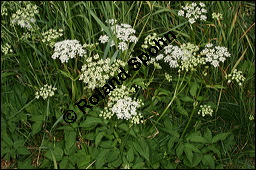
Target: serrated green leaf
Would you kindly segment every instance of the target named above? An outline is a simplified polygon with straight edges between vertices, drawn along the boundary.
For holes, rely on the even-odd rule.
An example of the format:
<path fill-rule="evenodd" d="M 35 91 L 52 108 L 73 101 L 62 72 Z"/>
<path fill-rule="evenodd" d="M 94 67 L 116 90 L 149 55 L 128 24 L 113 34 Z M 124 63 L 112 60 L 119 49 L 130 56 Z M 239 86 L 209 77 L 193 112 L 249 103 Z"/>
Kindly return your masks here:
<path fill-rule="evenodd" d="M 180 143 L 177 148 L 176 150 L 176 154 L 179 159 L 182 154 L 184 150 L 184 144 Z"/>
<path fill-rule="evenodd" d="M 196 96 L 196 91 L 197 93 L 198 86 L 197 82 L 193 82 L 190 88 L 190 92 L 189 90 L 191 96 L 194 96 L 192 97 Z"/>
<path fill-rule="evenodd" d="M 84 155 L 86 156 L 82 156 L 80 161 L 78 163 L 78 167 L 79 169 L 82 168 L 84 169 L 83 166 L 87 165 L 90 161 L 91 156 L 89 155 Z"/>
<path fill-rule="evenodd" d="M 102 167 L 106 162 L 106 155 L 109 151 L 109 149 L 104 149 L 100 151 L 96 158 L 95 167 L 97 169 L 101 169 Z"/>
<path fill-rule="evenodd" d="M 116 160 L 120 157 L 120 150 L 116 148 L 111 149 L 109 152 L 108 151 L 106 158 L 107 156 L 107 162 L 112 162 Z"/>
<path fill-rule="evenodd" d="M 147 160 L 149 161 L 149 148 L 146 142 L 145 143 L 145 139 L 142 138 L 140 139 L 136 142 L 137 141 L 133 142 L 133 145 L 136 151 L 143 157 Z"/>
<path fill-rule="evenodd" d="M 185 102 L 194 102 L 194 101 L 191 97 L 187 96 L 181 96 L 183 97 L 179 97 L 179 99 Z"/>
<path fill-rule="evenodd" d="M 212 143 L 215 143 L 219 141 L 220 140 L 222 140 L 226 139 L 227 136 L 231 134 L 229 133 L 222 133 L 218 134 L 212 138 Z"/>
<path fill-rule="evenodd" d="M 76 132 L 74 131 L 70 131 L 64 130 L 65 138 L 65 149 L 68 150 L 73 146 L 75 145 L 76 139 Z"/>
<path fill-rule="evenodd" d="M 201 136 L 194 136 L 192 137 L 191 137 L 190 141 L 193 142 L 203 143 L 204 144 L 208 142 L 206 139 Z"/>
<path fill-rule="evenodd" d="M 203 159 L 203 163 L 206 165 L 210 165 L 208 166 L 212 169 L 216 168 L 215 167 L 215 163 L 213 157 L 210 155 L 204 155 Z"/>
<path fill-rule="evenodd" d="M 104 136 L 105 132 L 100 132 L 96 135 L 95 140 L 95 146 L 97 147 L 101 141 L 102 137 Z"/>
<path fill-rule="evenodd" d="M 22 147 L 17 148 L 17 153 L 21 155 L 27 155 L 32 154 L 30 152 L 26 147 L 22 146 Z"/>
<path fill-rule="evenodd" d="M 185 147 L 190 149 L 194 152 L 196 152 L 200 153 L 200 151 L 196 146 L 189 143 L 185 143 Z"/>
<path fill-rule="evenodd" d="M 90 127 L 94 126 L 98 124 L 103 123 L 103 122 L 100 118 L 89 116 L 88 116 L 85 121 L 80 124 L 79 127 L 87 128 Z"/>
<path fill-rule="evenodd" d="M 44 115 L 33 115 L 29 120 L 36 122 L 38 122 L 36 121 L 40 122 L 44 121 L 45 117 Z"/>
<path fill-rule="evenodd" d="M 69 162 L 69 160 L 67 156 L 65 156 L 61 161 L 59 165 L 60 167 L 60 169 L 66 169 Z"/>
<path fill-rule="evenodd" d="M 39 121 L 35 122 L 32 126 L 32 135 L 34 135 L 38 133 L 41 129 L 43 122 L 40 122 Z"/>
<path fill-rule="evenodd" d="M 207 128 L 205 132 L 204 133 L 204 138 L 208 140 L 210 143 L 212 140 L 212 132 Z"/>
<path fill-rule="evenodd" d="M 192 149 L 191 149 L 187 147 L 185 147 L 184 150 L 185 153 L 187 158 L 190 162 L 191 163 L 192 163 L 193 157 Z"/>
<path fill-rule="evenodd" d="M 130 148 L 127 153 L 127 161 L 131 163 L 132 161 L 133 163 L 134 157 L 134 153 L 132 148 Z"/>
<path fill-rule="evenodd" d="M 185 116 L 188 116 L 188 112 L 180 105 L 179 104 L 176 108 L 177 111 L 181 114 Z"/>

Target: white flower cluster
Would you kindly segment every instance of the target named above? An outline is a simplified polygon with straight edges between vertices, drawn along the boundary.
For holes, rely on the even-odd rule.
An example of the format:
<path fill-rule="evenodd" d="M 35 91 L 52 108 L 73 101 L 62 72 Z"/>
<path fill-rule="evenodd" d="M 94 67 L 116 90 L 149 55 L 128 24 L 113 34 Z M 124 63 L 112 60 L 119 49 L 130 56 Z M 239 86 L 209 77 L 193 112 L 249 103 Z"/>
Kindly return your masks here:
<path fill-rule="evenodd" d="M 181 49 L 182 49 L 186 58 L 182 60 L 181 61 L 179 68 L 180 68 L 179 71 L 183 71 L 184 70 L 188 72 L 189 71 L 193 71 L 197 70 L 195 69 L 198 65 L 202 65 L 205 64 L 205 59 L 196 54 L 196 53 L 199 49 L 199 47 L 195 45 L 190 43 L 186 43 L 181 45 Z"/>
<path fill-rule="evenodd" d="M 62 63 L 67 62 L 69 61 L 67 60 L 74 58 L 78 55 L 78 56 L 82 56 L 86 54 L 86 52 L 83 48 L 81 44 L 80 44 L 78 40 L 63 40 L 65 41 L 57 42 L 54 46 L 54 54 L 52 56 L 53 59 L 59 58 L 60 59 Z"/>
<path fill-rule="evenodd" d="M 172 81 L 172 76 L 170 74 L 166 73 L 165 72 L 165 77 L 168 82 Z"/>
<path fill-rule="evenodd" d="M 235 70 L 230 74 L 226 75 L 226 79 L 228 79 L 228 83 L 230 83 L 234 80 L 240 85 L 238 86 L 242 86 L 243 81 L 244 83 L 245 77 L 243 75 L 242 71 L 238 71 L 237 69 L 233 69 Z"/>
<path fill-rule="evenodd" d="M 63 29 L 57 29 L 59 30 L 53 29 L 49 29 L 49 30 L 43 33 L 42 32 L 43 39 L 42 37 L 42 42 L 43 42 L 50 46 L 51 47 L 53 47 L 55 43 L 56 42 L 54 41 L 63 35 Z"/>
<path fill-rule="evenodd" d="M 1 52 L 6 55 L 6 54 L 13 53 L 13 49 L 12 51 L 11 46 L 7 43 L 6 42 L 3 46 L 1 43 Z"/>
<path fill-rule="evenodd" d="M 44 100 L 48 98 L 49 97 L 53 96 L 54 95 L 54 91 L 58 89 L 54 87 L 52 87 L 52 85 L 45 84 L 44 86 L 39 89 L 40 90 L 35 93 L 35 98 L 38 99 L 39 99 L 40 96 L 43 97 Z"/>
<path fill-rule="evenodd" d="M 84 48 L 92 51 L 94 49 L 99 45 L 99 43 L 91 44 L 86 44 L 86 42 L 83 46 Z"/>
<path fill-rule="evenodd" d="M 7 8 L 5 7 L 1 7 L 1 16 L 4 17 L 2 16 L 7 16 L 8 15 L 7 10 Z"/>
<path fill-rule="evenodd" d="M 132 42 L 135 43 L 138 41 L 138 38 L 134 35 L 136 31 L 130 26 L 132 25 L 126 24 L 120 24 L 122 25 L 116 24 L 116 20 L 112 19 L 105 21 L 110 24 L 111 28 L 111 30 L 116 38 L 117 40 L 118 38 L 118 42 L 119 43 L 115 43 L 113 39 L 106 35 L 102 35 L 99 37 L 99 41 L 104 44 L 105 43 L 109 41 L 111 41 L 111 45 L 109 46 L 115 46 L 113 45 L 117 44 L 118 48 L 122 51 L 124 51 L 128 49 L 128 43 Z"/>
<path fill-rule="evenodd" d="M 187 58 L 186 57 L 184 54 L 183 50 L 177 46 L 169 45 L 164 47 L 164 54 L 159 54 L 155 59 L 156 61 L 163 60 L 170 65 L 171 68 L 177 68 L 179 65 L 178 60 L 183 59 Z"/>
<path fill-rule="evenodd" d="M 198 112 L 199 116 L 201 113 L 204 118 L 205 115 L 209 115 L 212 116 L 213 112 L 213 108 L 212 110 L 211 106 L 207 105 L 200 105 L 200 110 Z"/>
<path fill-rule="evenodd" d="M 93 90 L 97 87 L 101 87 L 105 85 L 107 80 L 111 77 L 113 77 L 118 71 L 120 66 L 124 67 L 126 64 L 126 63 L 120 60 L 115 60 L 111 65 L 110 60 L 110 58 L 104 59 L 106 60 L 101 59 L 99 60 L 99 55 L 97 54 L 92 57 L 88 57 L 86 61 L 86 64 L 83 65 L 81 71 L 82 72 L 79 78 L 79 80 L 84 80 L 82 81 L 88 85 L 85 87 Z M 99 61 L 93 61 L 93 60 L 97 60 Z"/>
<path fill-rule="evenodd" d="M 122 119 L 129 120 L 133 124 L 138 124 L 143 122 L 141 113 L 139 113 L 138 114 L 137 109 L 140 108 L 143 104 L 141 100 L 135 100 L 130 97 L 129 96 L 130 93 L 134 93 L 135 91 L 135 89 L 133 88 L 129 89 L 125 86 L 123 85 L 119 88 L 117 88 L 110 92 L 109 95 L 108 107 L 105 107 L 103 111 L 102 110 L 99 116 L 104 118 L 105 119 L 109 119 L 114 115 L 116 115 L 118 119 Z"/>
<path fill-rule="evenodd" d="M 24 32 L 21 37 L 21 40 L 28 40 L 32 38 L 32 37 L 31 33 L 27 32 Z"/>
<path fill-rule="evenodd" d="M 140 46 L 145 49 L 146 49 L 151 46 L 157 46 L 155 47 L 159 48 L 155 43 L 153 40 L 159 41 L 157 40 L 161 39 L 161 37 L 157 37 L 157 35 L 158 34 L 154 33 L 152 35 L 150 34 L 146 36 L 144 40 L 144 44 Z M 161 41 L 159 43 L 162 47 L 163 43 L 162 41 Z M 165 37 L 162 38 L 164 39 L 162 40 L 167 41 Z"/>
<path fill-rule="evenodd" d="M 228 51 L 226 47 L 216 46 L 214 48 L 213 44 L 209 43 L 207 44 L 206 44 L 204 49 L 202 50 L 200 54 L 206 56 L 205 58 L 205 62 L 208 62 L 215 67 L 218 67 L 219 66 L 219 62 L 224 62 L 226 59 L 226 57 L 230 57 L 231 55 Z"/>
<path fill-rule="evenodd" d="M 220 13 L 214 13 L 216 12 L 212 13 L 212 18 L 218 20 L 222 19 L 222 14 Z"/>
<path fill-rule="evenodd" d="M 35 15 L 39 13 L 38 7 L 36 5 L 28 4 L 27 3 L 26 7 L 22 8 L 17 11 L 16 12 L 16 13 L 12 15 L 12 19 L 11 23 L 13 24 L 17 24 L 28 29 L 31 29 L 32 27 L 31 23 L 32 24 L 34 24 L 36 22 Z"/>
<path fill-rule="evenodd" d="M 197 66 L 201 64 L 205 64 L 205 59 L 196 54 L 196 53 L 199 49 L 199 47 L 194 45 L 190 43 L 185 43 L 187 44 L 182 44 L 181 47 L 170 45 L 164 47 L 164 49 L 163 53 L 161 53 L 155 58 L 151 58 L 150 64 L 154 62 L 155 65 L 155 61 L 163 60 L 170 65 L 171 68 L 179 68 L 179 72 L 184 70 L 187 71 L 194 71 Z"/>
<path fill-rule="evenodd" d="M 183 17 L 188 18 L 189 23 L 191 24 L 195 23 L 197 19 L 199 19 L 205 21 L 206 21 L 207 18 L 205 14 L 207 13 L 207 10 L 204 8 L 202 7 L 205 7 L 205 4 L 201 2 L 200 1 L 199 5 L 196 3 L 194 2 L 190 4 L 186 3 L 185 8 L 183 5 L 182 8 L 183 9 L 178 12 L 179 17 L 180 16 L 185 16 Z"/>

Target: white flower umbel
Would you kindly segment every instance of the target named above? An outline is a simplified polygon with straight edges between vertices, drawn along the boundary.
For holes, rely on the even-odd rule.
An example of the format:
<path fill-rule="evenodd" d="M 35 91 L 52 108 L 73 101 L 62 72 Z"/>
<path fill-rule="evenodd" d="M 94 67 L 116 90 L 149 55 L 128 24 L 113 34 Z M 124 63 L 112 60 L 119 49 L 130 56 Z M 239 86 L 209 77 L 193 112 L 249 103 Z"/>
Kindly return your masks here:
<path fill-rule="evenodd" d="M 34 24 L 36 22 L 35 15 L 39 13 L 38 9 L 36 5 L 28 4 L 27 3 L 26 7 L 22 8 L 17 11 L 16 12 L 16 13 L 12 15 L 11 22 L 13 24 L 17 24 L 28 29 L 30 29 L 32 28 L 32 24 Z"/>
<path fill-rule="evenodd" d="M 105 107 L 103 111 L 101 111 L 100 116 L 104 118 L 105 119 L 109 119 L 113 116 L 116 115 L 118 119 L 122 119 L 129 120 L 133 124 L 138 124 L 144 122 L 141 120 L 143 116 L 137 111 L 143 104 L 141 100 L 131 99 L 133 98 L 129 97 L 130 94 L 135 92 L 135 89 L 133 88 L 129 89 L 125 86 L 123 85 L 119 88 L 117 88 L 110 92 L 109 95 L 108 103 L 108 107 Z"/>
<path fill-rule="evenodd" d="M 206 44 L 204 49 L 202 50 L 200 54 L 205 57 L 205 62 L 207 62 L 214 66 L 214 67 L 218 67 L 219 66 L 219 62 L 223 62 L 223 64 L 226 59 L 226 57 L 230 57 L 232 55 L 227 51 L 229 50 L 225 47 L 217 46 L 213 46 L 213 44 L 209 43 L 207 44 Z"/>
<path fill-rule="evenodd" d="M 111 41 L 111 47 L 115 45 L 122 51 L 126 51 L 127 50 L 129 46 L 127 45 L 130 43 L 137 43 L 138 39 L 135 35 L 134 35 L 136 31 L 130 26 L 132 25 L 126 24 L 120 24 L 122 25 L 116 24 L 116 19 L 110 19 L 106 21 L 110 26 L 110 28 L 113 34 L 113 39 L 106 35 L 102 35 L 99 37 L 99 41 L 104 44 L 110 41 Z M 116 40 L 117 40 L 117 42 L 113 41 Z"/>
<path fill-rule="evenodd" d="M 184 71 L 184 70 L 188 72 L 189 71 L 195 71 L 197 66 L 205 64 L 205 59 L 202 57 L 196 54 L 196 53 L 199 49 L 199 47 L 195 45 L 190 43 L 186 43 L 181 45 L 181 49 L 183 50 L 184 56 L 186 56 L 182 61 L 181 59 L 180 67 L 179 65 L 180 71 Z"/>
<path fill-rule="evenodd" d="M 125 120 L 132 119 L 130 118 L 137 115 L 137 108 L 141 105 L 137 102 L 132 100 L 131 97 L 126 97 L 122 99 L 120 99 L 118 100 L 111 109 L 111 111 L 115 114 L 116 114 L 118 119 L 127 119 Z"/>
<path fill-rule="evenodd" d="M 172 76 L 170 74 L 166 73 L 165 72 L 165 77 L 168 82 L 171 82 L 172 80 Z"/>
<path fill-rule="evenodd" d="M 222 14 L 221 13 L 217 13 L 216 15 L 215 11 L 213 14 L 212 12 L 212 18 L 218 20 L 222 19 Z"/>
<path fill-rule="evenodd" d="M 242 71 L 237 71 L 239 70 L 235 69 L 234 70 L 230 75 L 229 73 L 226 77 L 227 80 L 228 78 L 228 83 L 231 83 L 232 81 L 236 81 L 240 87 L 241 85 L 242 87 L 242 84 L 246 78 L 244 77 Z"/>
<path fill-rule="evenodd" d="M 44 86 L 39 89 L 40 90 L 35 93 L 35 98 L 38 99 L 41 97 L 45 100 L 46 99 L 49 97 L 53 96 L 54 95 L 54 91 L 58 89 L 54 87 L 52 87 L 52 85 L 45 84 Z"/>
<path fill-rule="evenodd" d="M 82 56 L 86 54 L 86 52 L 83 48 L 81 44 L 80 44 L 78 40 L 63 40 L 65 41 L 57 42 L 54 46 L 54 54 L 52 56 L 53 59 L 59 58 L 63 64 L 65 62 L 67 63 L 69 59 L 75 58 L 77 56 Z"/>
<path fill-rule="evenodd" d="M 194 2 L 190 4 L 188 3 L 186 3 L 185 8 L 183 5 L 182 8 L 179 12 L 178 10 L 178 16 L 183 16 L 188 19 L 188 20 L 190 24 L 194 24 L 197 20 L 206 21 L 207 18 L 205 14 L 207 13 L 207 10 L 203 7 L 205 7 L 205 4 L 200 2 L 199 4 L 198 4 Z"/>
<path fill-rule="evenodd" d="M 105 85 L 107 80 L 109 79 L 115 75 L 119 72 L 119 67 L 123 67 L 127 64 L 126 63 L 120 60 L 115 60 L 111 65 L 110 60 L 110 58 L 104 59 L 106 60 L 100 59 L 99 60 L 99 55 L 97 54 L 92 57 L 88 57 L 86 61 L 86 64 L 83 65 L 81 70 L 81 74 L 79 78 L 79 80 L 81 80 L 88 85 L 85 86 L 85 88 L 94 89 L 97 87 L 101 87 Z"/>
<path fill-rule="evenodd" d="M 213 112 L 213 108 L 212 110 L 211 106 L 207 105 L 200 105 L 200 110 L 198 112 L 199 116 L 201 113 L 204 118 L 205 115 L 209 115 L 212 116 Z"/>
<path fill-rule="evenodd" d="M 160 48 L 154 43 L 156 42 L 152 40 L 156 40 L 157 41 L 162 38 L 164 41 L 167 41 L 165 37 L 157 37 L 157 34 L 155 33 L 151 34 L 150 34 L 146 36 L 144 40 L 144 44 L 140 46 L 143 47 L 141 48 L 147 49 L 148 47 L 155 46 L 158 48 Z M 161 41 L 159 43 L 162 47 L 163 43 L 162 41 Z"/>
<path fill-rule="evenodd" d="M 56 40 L 63 35 L 63 30 L 61 29 L 55 30 L 57 29 L 49 29 L 49 30 L 43 33 L 42 34 L 42 42 L 46 43 L 46 45 L 50 45 L 48 46 L 53 47 L 55 43 L 55 39 Z"/>
<path fill-rule="evenodd" d="M 8 43 L 6 43 L 2 45 L 1 43 L 1 52 L 6 55 L 7 54 L 13 53 L 13 51 L 11 47 Z"/>

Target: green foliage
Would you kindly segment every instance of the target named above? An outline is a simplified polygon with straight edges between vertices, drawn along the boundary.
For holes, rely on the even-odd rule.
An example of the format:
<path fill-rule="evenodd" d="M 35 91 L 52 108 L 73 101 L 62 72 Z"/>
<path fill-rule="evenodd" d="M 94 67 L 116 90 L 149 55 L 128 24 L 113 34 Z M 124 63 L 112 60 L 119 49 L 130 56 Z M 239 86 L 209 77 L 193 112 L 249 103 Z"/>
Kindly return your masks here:
<path fill-rule="evenodd" d="M 178 12 L 186 2 L 149 1 L 50 1 L 28 1 L 24 2 L 8 1 L 1 1 L 1 122 L 1 159 L 12 162 L 9 168 L 28 169 L 38 168 L 73 169 L 120 169 L 124 168 L 141 169 L 192 169 L 255 168 L 255 122 L 249 119 L 255 114 L 255 14 L 255 3 L 247 1 L 213 1 L 205 2 L 207 11 L 207 21 L 197 22 L 191 25 L 185 17 L 178 16 Z M 88 101 L 90 96 L 96 93 L 92 90 L 84 89 L 85 85 L 79 78 L 82 66 L 86 61 L 86 57 L 94 56 L 97 52 L 102 59 L 110 58 L 112 64 L 117 59 L 127 62 L 131 56 L 135 57 L 146 51 L 141 46 L 148 35 L 155 33 L 160 37 L 170 30 L 178 37 L 169 44 L 177 46 L 189 42 L 199 46 L 200 50 L 209 42 L 219 46 L 227 47 L 232 56 L 218 67 L 197 65 L 194 71 L 178 71 L 165 63 L 142 65 L 138 71 L 132 71 L 129 79 L 121 83 L 130 88 L 135 86 L 136 90 L 130 97 L 141 99 L 144 104 L 139 110 L 143 116 L 143 123 L 136 125 L 116 117 L 105 119 L 99 116 L 104 107 L 108 106 L 109 97 L 107 96 L 91 109 L 85 109 L 86 115 L 74 104 L 83 98 Z M 105 44 L 99 44 L 88 50 L 86 56 L 73 59 L 64 64 L 51 58 L 54 50 L 42 41 L 42 33 L 51 29 L 63 29 L 63 36 L 55 41 L 72 40 L 76 39 L 83 44 L 96 44 L 100 36 L 104 34 L 114 38 L 110 25 L 104 22 L 109 19 L 116 19 L 118 23 L 130 24 L 135 30 L 139 41 L 135 44 L 130 42 L 128 50 L 123 52 L 116 46 L 112 46 L 110 41 Z M 36 21 L 31 30 L 12 23 L 12 14 L 28 4 L 37 5 L 39 12 L 35 17 Z M 45 84 L 53 84 L 56 89 L 54 96 L 45 99 L 35 99 L 35 93 Z M 242 87 L 235 83 L 227 83 L 225 76 L 235 69 L 241 70 L 245 77 Z M 66 123 L 63 119 L 64 110 L 73 110 L 77 115 L 77 120 L 73 123 Z M 204 117 L 198 114 L 202 105 L 209 105 L 213 112 L 212 117 L 207 113 Z M 220 13 L 224 16 L 222 20 L 212 19 L 212 12 Z M 7 42 L 13 50 L 6 53 L 3 49 Z M 173 77 L 170 82 L 165 77 L 165 72 Z M 30 38 L 24 38 L 24 33 L 28 34 Z M 129 71 L 126 65 L 125 70 Z"/>

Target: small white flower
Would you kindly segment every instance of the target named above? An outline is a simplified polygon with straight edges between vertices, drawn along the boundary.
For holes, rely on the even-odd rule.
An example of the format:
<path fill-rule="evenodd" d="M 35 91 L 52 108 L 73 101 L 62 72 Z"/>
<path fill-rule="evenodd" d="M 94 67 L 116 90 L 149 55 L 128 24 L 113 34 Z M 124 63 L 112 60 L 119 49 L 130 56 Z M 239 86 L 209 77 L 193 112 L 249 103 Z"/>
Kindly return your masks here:
<path fill-rule="evenodd" d="M 221 13 L 217 13 L 216 15 L 215 11 L 213 14 L 212 12 L 212 18 L 218 20 L 222 19 L 222 14 Z"/>
<path fill-rule="evenodd" d="M 99 41 L 104 44 L 104 43 L 108 42 L 109 38 L 107 35 L 102 35 L 99 37 Z"/>
<path fill-rule="evenodd" d="M 202 7 L 205 7 L 205 4 L 200 2 L 199 5 L 195 2 L 194 2 L 190 4 L 186 3 L 185 8 L 183 5 L 181 10 L 179 10 L 178 15 L 179 16 L 185 16 L 185 18 L 188 18 L 189 23 L 192 24 L 194 24 L 199 18 L 202 21 L 206 21 L 207 17 L 203 14 L 207 13 L 207 10 Z"/>
<path fill-rule="evenodd" d="M 86 54 L 86 52 L 83 48 L 81 44 L 80 44 L 78 40 L 66 40 L 59 42 L 55 43 L 54 48 L 54 54 L 52 56 L 53 59 L 59 58 L 60 59 L 62 63 L 67 62 L 71 58 L 75 58 L 77 56 L 82 56 Z"/>
<path fill-rule="evenodd" d="M 199 116 L 201 113 L 204 118 L 205 115 L 209 115 L 212 116 L 213 112 L 213 108 L 212 110 L 211 106 L 207 105 L 200 105 L 200 110 L 198 112 Z"/>
<path fill-rule="evenodd" d="M 57 88 L 50 86 L 52 85 L 45 84 L 44 86 L 39 89 L 40 90 L 35 93 L 35 98 L 38 99 L 40 98 L 40 95 L 44 100 L 47 99 L 48 97 L 52 97 L 54 95 L 54 91 L 58 89 Z"/>

